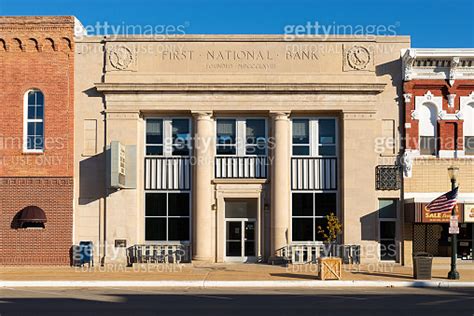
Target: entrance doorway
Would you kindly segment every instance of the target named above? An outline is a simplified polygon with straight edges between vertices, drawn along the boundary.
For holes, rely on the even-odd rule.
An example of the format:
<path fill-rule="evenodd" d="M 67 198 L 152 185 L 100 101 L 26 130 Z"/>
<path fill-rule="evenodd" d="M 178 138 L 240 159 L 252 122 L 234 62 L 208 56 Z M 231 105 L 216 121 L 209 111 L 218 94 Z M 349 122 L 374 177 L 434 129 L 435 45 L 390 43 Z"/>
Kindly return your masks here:
<path fill-rule="evenodd" d="M 257 256 L 257 221 L 258 199 L 231 199 L 225 201 L 225 261 L 230 262 L 256 262 Z"/>

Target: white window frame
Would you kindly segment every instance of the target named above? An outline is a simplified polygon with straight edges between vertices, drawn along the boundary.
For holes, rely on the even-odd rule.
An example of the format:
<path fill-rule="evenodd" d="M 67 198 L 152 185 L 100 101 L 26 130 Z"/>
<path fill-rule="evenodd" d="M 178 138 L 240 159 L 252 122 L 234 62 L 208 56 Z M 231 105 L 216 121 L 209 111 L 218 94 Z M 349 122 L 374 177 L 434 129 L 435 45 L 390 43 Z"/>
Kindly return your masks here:
<path fill-rule="evenodd" d="M 45 98 L 45 94 L 39 89 L 33 88 L 27 90 L 24 94 L 24 98 L 23 129 L 23 151 L 26 153 L 43 153 L 45 149 L 45 105 L 46 103 Z M 43 114 L 42 119 L 28 119 L 28 94 L 31 92 L 40 92 L 43 96 Z M 43 123 L 43 144 L 42 149 L 28 149 L 28 123 Z"/>
<path fill-rule="evenodd" d="M 215 135 L 216 139 L 215 152 L 215 156 L 220 157 L 239 157 L 243 156 L 248 157 L 254 157 L 262 155 L 248 154 L 246 152 L 246 139 L 247 141 L 246 128 L 247 120 L 263 120 L 265 124 L 264 128 L 265 132 L 266 145 L 265 152 L 264 156 L 268 156 L 268 119 L 264 117 L 215 117 Z M 217 154 L 217 126 L 218 120 L 235 120 L 236 126 L 236 154 Z"/>
<path fill-rule="evenodd" d="M 427 119 L 426 117 L 419 117 L 418 124 L 419 128 L 418 135 L 418 148 L 421 156 L 426 156 L 428 157 L 437 156 L 439 152 L 438 140 L 439 136 L 438 125 L 438 116 L 436 112 L 435 113 L 436 121 L 433 127 L 433 135 L 426 135 L 431 134 L 422 129 L 421 126 L 427 124 L 422 121 Z M 421 137 L 433 137 L 435 141 L 435 155 L 423 154 L 421 152 Z M 424 102 L 417 108 L 417 112 L 420 113 L 422 108 L 425 107 L 430 111 L 430 116 L 432 110 L 438 111 L 438 105 L 433 102 Z M 431 117 L 428 119 L 432 120 Z"/>
<path fill-rule="evenodd" d="M 433 157 L 439 155 L 438 140 L 439 135 L 438 126 L 438 120 L 440 119 L 440 115 L 444 112 L 442 107 L 442 103 L 443 97 L 433 95 L 431 91 L 427 91 L 424 95 L 420 96 L 415 96 L 415 110 L 411 112 L 411 116 L 413 120 L 418 120 L 418 146 L 416 156 Z M 435 128 L 433 138 L 435 136 L 435 155 L 431 155 L 421 154 L 421 136 L 433 137 L 425 134 L 421 129 L 421 125 L 422 125 L 420 116 L 421 108 L 424 106 L 431 106 L 435 108 L 436 114 L 436 123 L 434 127 Z"/>
<path fill-rule="evenodd" d="M 304 157 L 323 157 L 325 158 L 338 157 L 339 143 L 339 130 L 338 121 L 337 117 L 332 116 L 310 117 L 300 117 L 296 116 L 291 118 L 291 137 L 291 157 L 301 158 Z M 325 119 L 330 119 L 334 120 L 335 124 L 335 155 L 327 155 L 323 156 L 319 154 L 319 120 L 323 120 Z M 309 144 L 293 144 L 293 120 L 309 120 Z M 293 146 L 309 146 L 309 155 L 293 155 Z"/>
<path fill-rule="evenodd" d="M 144 156 L 147 157 L 188 157 L 192 156 L 192 149 L 193 151 L 192 140 L 193 135 L 192 126 L 192 122 L 191 118 L 183 116 L 184 117 L 169 117 L 164 116 L 160 117 L 145 117 L 144 138 Z M 172 121 L 175 119 L 184 119 L 188 120 L 189 133 L 191 138 L 189 143 L 190 151 L 189 155 L 173 155 L 172 152 L 173 145 L 172 136 Z M 148 145 L 146 141 L 147 132 L 146 127 L 146 121 L 151 119 L 162 120 L 163 124 L 163 155 L 147 155 L 147 147 Z M 154 146 L 151 143 L 150 146 Z"/>
<path fill-rule="evenodd" d="M 191 244 L 193 231 L 192 228 L 192 210 L 193 204 L 191 191 L 187 190 L 147 190 L 144 192 L 143 199 L 144 210 L 143 217 L 143 240 L 145 244 Z M 169 202 L 168 195 L 171 193 L 175 193 L 179 194 L 186 193 L 189 195 L 189 216 L 169 216 L 168 214 L 169 210 L 168 209 Z M 146 195 L 152 193 L 167 194 L 166 205 L 166 216 L 146 216 Z M 189 218 L 189 225 L 188 229 L 189 233 L 189 240 L 169 240 L 169 227 L 168 222 L 169 218 Z M 147 218 L 166 218 L 166 240 L 146 240 L 146 222 Z"/>

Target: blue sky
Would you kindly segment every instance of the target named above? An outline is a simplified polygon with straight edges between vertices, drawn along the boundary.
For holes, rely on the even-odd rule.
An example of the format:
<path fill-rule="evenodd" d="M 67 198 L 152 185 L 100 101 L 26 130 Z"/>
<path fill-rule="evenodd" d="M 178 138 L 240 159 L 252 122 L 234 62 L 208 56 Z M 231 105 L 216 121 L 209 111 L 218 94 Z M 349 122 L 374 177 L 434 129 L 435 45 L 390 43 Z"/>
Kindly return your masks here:
<path fill-rule="evenodd" d="M 299 25 L 306 26 L 308 23 L 314 27 L 308 29 L 313 35 L 317 32 L 337 33 L 352 32 L 363 30 L 367 33 L 378 27 L 378 34 L 412 35 L 412 47 L 457 47 L 474 48 L 474 0 L 322 0 L 293 0 L 289 1 L 273 0 L 135 0 L 131 1 L 113 0 L 0 0 L 0 15 L 75 15 L 85 25 L 93 26 L 106 23 L 118 27 L 129 25 L 150 25 L 160 30 L 162 26 L 170 26 L 169 33 L 175 28 L 189 34 L 207 34 L 214 33 L 229 34 L 248 33 L 267 34 L 283 34 Z M 316 32 L 315 23 L 319 26 Z M 340 31 L 334 31 L 336 26 Z"/>

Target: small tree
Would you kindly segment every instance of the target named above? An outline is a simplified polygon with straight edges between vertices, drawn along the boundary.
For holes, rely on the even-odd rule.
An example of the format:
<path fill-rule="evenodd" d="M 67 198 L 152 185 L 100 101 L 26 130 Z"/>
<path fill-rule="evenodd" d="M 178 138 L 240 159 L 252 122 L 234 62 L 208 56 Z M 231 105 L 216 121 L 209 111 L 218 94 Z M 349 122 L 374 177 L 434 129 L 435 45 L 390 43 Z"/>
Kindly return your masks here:
<path fill-rule="evenodd" d="M 325 241 L 329 243 L 331 243 L 337 240 L 337 236 L 341 234 L 342 230 L 342 225 L 339 220 L 339 219 L 335 214 L 331 212 L 330 214 L 326 216 L 326 218 L 328 222 L 326 227 L 324 228 L 320 226 L 317 227 L 318 231 L 318 234 L 322 235 Z"/>

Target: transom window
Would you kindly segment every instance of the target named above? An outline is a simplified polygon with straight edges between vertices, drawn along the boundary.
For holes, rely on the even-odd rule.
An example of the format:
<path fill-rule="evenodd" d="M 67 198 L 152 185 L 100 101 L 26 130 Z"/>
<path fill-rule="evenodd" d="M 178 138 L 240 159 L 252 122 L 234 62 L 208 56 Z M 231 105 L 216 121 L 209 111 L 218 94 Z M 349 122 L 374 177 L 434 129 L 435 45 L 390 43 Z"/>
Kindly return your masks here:
<path fill-rule="evenodd" d="M 145 241 L 190 241 L 190 192 L 170 193 L 165 192 L 155 193 L 149 192 L 145 194 Z"/>
<path fill-rule="evenodd" d="M 292 121 L 292 154 L 295 156 L 336 156 L 336 120 L 333 118 L 321 118 L 317 119 L 301 118 L 294 118 Z"/>
<path fill-rule="evenodd" d="M 151 156 L 189 156 L 191 152 L 191 133 L 190 120 L 186 118 L 151 118 L 146 120 L 146 155 Z"/>
<path fill-rule="evenodd" d="M 25 115 L 24 138 L 24 150 L 34 152 L 42 152 L 44 149 L 44 97 L 43 93 L 39 90 L 29 90 L 25 95 Z"/>
<path fill-rule="evenodd" d="M 255 155 L 258 156 L 262 156 L 267 154 L 267 135 L 266 120 L 258 118 L 247 119 L 216 119 L 216 151 L 217 155 L 226 155 L 249 156 Z"/>
<path fill-rule="evenodd" d="M 325 241 L 322 235 L 318 233 L 318 226 L 326 230 L 327 220 L 326 216 L 332 213 L 337 214 L 337 201 L 335 192 L 326 192 L 322 193 L 292 193 L 292 242 L 305 241 Z"/>

